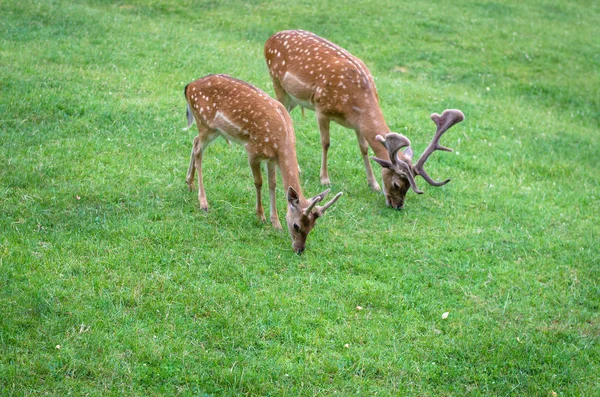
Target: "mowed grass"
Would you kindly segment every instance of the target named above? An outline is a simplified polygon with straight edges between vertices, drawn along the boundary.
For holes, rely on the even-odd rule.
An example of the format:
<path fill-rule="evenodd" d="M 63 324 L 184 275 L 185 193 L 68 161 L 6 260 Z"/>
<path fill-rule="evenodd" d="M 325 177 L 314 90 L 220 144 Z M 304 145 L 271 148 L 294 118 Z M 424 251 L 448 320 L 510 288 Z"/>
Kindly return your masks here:
<path fill-rule="evenodd" d="M 230 1 L 5 1 L 0 3 L 0 395 L 181 395 L 188 396 L 289 395 L 480 395 L 591 396 L 599 393 L 600 353 L 599 145 L 600 103 L 600 9 L 595 1 L 312 1 L 294 2 Z M 453 178 L 441 189 L 417 180 L 425 195 L 409 193 L 404 211 L 386 209 L 383 196 L 368 189 L 354 133 L 333 125 L 329 167 L 333 192 L 346 193 L 311 232 L 304 256 L 294 255 L 288 235 L 256 220 L 254 187 L 244 148 L 217 140 L 205 151 L 204 174 L 210 212 L 199 211 L 196 192 L 189 192 L 184 182 L 195 128 L 186 132 L 184 85 L 209 73 L 226 73 L 252 83 L 274 95 L 262 53 L 265 40 L 276 31 L 293 28 L 308 29 L 339 44 L 364 60 L 376 78 L 383 111 L 391 129 L 410 137 L 418 157 L 436 130 L 428 115 L 459 107 L 467 117 L 441 139 L 456 152 L 433 154 L 426 167 L 434 179 Z M 325 189 L 319 184 L 320 144 L 314 112 L 293 112 L 303 189 L 308 197 Z M 284 187 L 278 183 L 279 217 L 285 214 Z"/>

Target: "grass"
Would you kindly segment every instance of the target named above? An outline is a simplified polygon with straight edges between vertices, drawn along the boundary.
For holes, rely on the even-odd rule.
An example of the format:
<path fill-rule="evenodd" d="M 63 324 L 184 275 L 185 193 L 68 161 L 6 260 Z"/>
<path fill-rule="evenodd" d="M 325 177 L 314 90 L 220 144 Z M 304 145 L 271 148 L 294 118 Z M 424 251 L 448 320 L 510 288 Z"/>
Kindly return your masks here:
<path fill-rule="evenodd" d="M 7 1 L 0 3 L 0 329 L 0 389 L 2 395 L 233 395 L 526 395 L 547 396 L 596 395 L 600 389 L 600 329 L 599 168 L 600 80 L 599 10 L 597 2 L 533 1 L 334 2 L 192 1 Z M 263 42 L 276 30 L 306 28 L 343 46 L 369 64 L 378 85 L 383 110 L 391 129 L 408 135 L 419 155 L 435 131 L 428 114 L 450 108 L 461 108 L 467 117 L 442 140 L 456 152 L 434 154 L 427 166 L 434 179 L 453 178 L 442 189 L 424 185 L 425 195 L 409 194 L 404 211 L 386 209 L 383 197 L 368 189 L 354 133 L 333 125 L 329 167 L 333 192 L 346 192 L 310 234 L 305 255 L 294 255 L 288 235 L 258 221 L 254 214 L 254 186 L 243 148 L 217 141 L 208 149 L 204 169 L 210 211 L 204 214 L 184 182 L 194 130 L 185 132 L 184 84 L 210 73 L 225 73 L 246 80 L 273 94 L 262 53 Z M 294 113 L 304 193 L 319 193 L 320 144 L 313 113 Z M 285 212 L 284 189 L 278 186 L 280 216 Z"/>

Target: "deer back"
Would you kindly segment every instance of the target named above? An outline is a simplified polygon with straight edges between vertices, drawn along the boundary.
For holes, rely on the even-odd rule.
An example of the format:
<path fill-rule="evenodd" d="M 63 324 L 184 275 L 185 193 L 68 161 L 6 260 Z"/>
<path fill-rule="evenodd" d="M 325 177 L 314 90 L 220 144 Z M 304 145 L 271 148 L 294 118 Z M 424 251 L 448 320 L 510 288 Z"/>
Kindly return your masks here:
<path fill-rule="evenodd" d="M 290 116 L 282 105 L 263 91 L 245 82 L 226 75 L 210 75 L 190 83 L 185 89 L 185 93 L 189 106 L 197 121 L 211 130 L 218 131 L 227 139 L 244 145 L 253 155 L 266 159 L 276 158 L 283 155 L 295 157 L 295 137 Z"/>
<path fill-rule="evenodd" d="M 357 118 L 368 112 L 379 111 L 378 96 L 372 75 L 364 63 L 344 49 L 333 43 L 310 32 L 298 30 L 289 30 L 276 33 L 267 40 L 264 51 L 270 74 L 295 101 L 303 106 L 326 114 L 341 124 L 351 128 L 357 128 Z"/>

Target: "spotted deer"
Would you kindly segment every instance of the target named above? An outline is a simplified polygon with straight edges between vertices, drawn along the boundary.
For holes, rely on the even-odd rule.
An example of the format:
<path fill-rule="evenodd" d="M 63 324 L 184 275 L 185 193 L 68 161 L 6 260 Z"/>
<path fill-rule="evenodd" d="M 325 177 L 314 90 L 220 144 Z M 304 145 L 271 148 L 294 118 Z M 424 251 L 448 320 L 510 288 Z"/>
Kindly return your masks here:
<path fill-rule="evenodd" d="M 380 190 L 369 161 L 368 150 L 370 146 L 375 155 L 372 159 L 382 166 L 383 189 L 387 205 L 400 210 L 403 206 L 406 194 L 410 186 L 417 194 L 422 194 L 413 179 L 420 174 L 427 182 L 435 186 L 440 186 L 450 181 L 434 182 L 423 169 L 423 165 L 434 150 L 453 151 L 438 144 L 443 133 L 453 125 L 463 120 L 464 116 L 460 110 L 447 110 L 440 116 L 436 114 L 430 115 L 439 128 L 434 139 L 415 165 L 412 164 L 412 150 L 409 139 L 399 134 L 390 132 L 380 108 L 378 95 L 372 74 L 364 63 L 344 49 L 310 32 L 298 30 L 280 31 L 271 37 L 265 43 L 264 52 L 276 96 L 289 112 L 297 106 L 315 111 L 321 138 L 322 152 L 320 179 L 322 184 L 329 185 L 330 181 L 327 168 L 327 155 L 330 144 L 330 120 L 355 131 L 366 171 L 368 185 L 374 190 Z"/>
<path fill-rule="evenodd" d="M 222 74 L 206 76 L 187 85 L 184 92 L 187 102 L 188 130 L 196 120 L 199 134 L 194 139 L 186 181 L 191 191 L 193 187 L 194 171 L 198 173 L 198 199 L 201 208 L 206 211 L 208 207 L 202 176 L 202 165 L 203 153 L 207 146 L 219 136 L 242 145 L 246 148 L 256 190 L 256 213 L 261 221 L 266 221 L 261 198 L 262 177 L 260 163 L 266 161 L 267 165 L 270 200 L 270 220 L 275 229 L 281 229 L 276 206 L 276 167 L 279 167 L 283 183 L 287 190 L 287 211 L 286 220 L 294 251 L 300 255 L 304 250 L 307 236 L 314 226 L 317 219 L 323 216 L 326 210 L 338 200 L 342 193 L 338 193 L 332 200 L 322 206 L 317 206 L 328 193 L 329 189 L 309 199 L 304 198 L 300 185 L 295 145 L 295 135 L 291 118 L 282 105 L 261 90 L 243 81 Z"/>

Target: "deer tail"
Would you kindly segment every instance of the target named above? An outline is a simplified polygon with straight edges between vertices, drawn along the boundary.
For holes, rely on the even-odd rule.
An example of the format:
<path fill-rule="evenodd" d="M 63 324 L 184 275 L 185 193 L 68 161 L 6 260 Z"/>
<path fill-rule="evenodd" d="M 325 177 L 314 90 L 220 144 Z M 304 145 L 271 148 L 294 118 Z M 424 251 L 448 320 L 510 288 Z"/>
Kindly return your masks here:
<path fill-rule="evenodd" d="M 194 117 L 188 101 L 186 108 L 186 113 L 188 125 L 182 130 L 186 131 L 190 129 L 194 122 Z M 189 85 L 185 85 L 187 86 L 184 89 L 184 94 L 186 97 L 186 102 L 187 100 L 187 89 Z"/>

